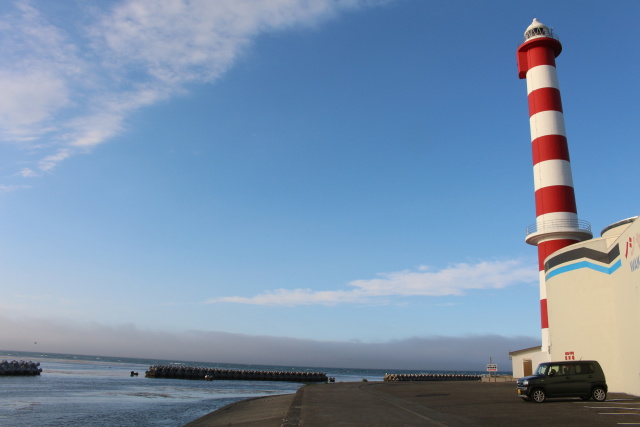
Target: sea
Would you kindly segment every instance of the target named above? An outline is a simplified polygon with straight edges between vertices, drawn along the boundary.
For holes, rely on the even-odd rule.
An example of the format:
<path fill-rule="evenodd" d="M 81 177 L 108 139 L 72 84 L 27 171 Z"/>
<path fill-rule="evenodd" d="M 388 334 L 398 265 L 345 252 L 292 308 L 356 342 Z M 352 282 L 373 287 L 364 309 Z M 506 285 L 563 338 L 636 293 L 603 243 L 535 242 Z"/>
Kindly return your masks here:
<path fill-rule="evenodd" d="M 426 371 L 277 366 L 177 361 L 82 355 L 5 351 L 0 350 L 0 360 L 19 360 L 39 362 L 42 373 L 37 376 L 0 376 L 0 427 L 63 426 L 103 427 L 154 426 L 179 427 L 233 402 L 256 397 L 294 393 L 304 384 L 272 381 L 245 381 L 223 380 L 210 381 L 178 379 L 146 378 L 144 373 L 153 365 L 194 366 L 227 369 L 323 372 L 339 382 L 383 381 L 385 373 L 445 373 L 484 374 L 484 372 L 458 371 Z M 131 371 L 138 372 L 139 376 L 131 376 Z"/>

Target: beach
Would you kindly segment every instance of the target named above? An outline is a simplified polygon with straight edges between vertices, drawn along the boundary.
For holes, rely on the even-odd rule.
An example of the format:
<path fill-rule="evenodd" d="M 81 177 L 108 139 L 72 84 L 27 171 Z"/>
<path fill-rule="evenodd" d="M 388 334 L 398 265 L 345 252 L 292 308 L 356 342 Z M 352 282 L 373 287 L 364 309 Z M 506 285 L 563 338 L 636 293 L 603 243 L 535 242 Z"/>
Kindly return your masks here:
<path fill-rule="evenodd" d="M 610 393 L 607 401 L 600 403 L 571 398 L 550 400 L 542 405 L 523 401 L 515 395 L 515 384 L 511 382 L 367 382 L 308 385 L 298 390 L 295 395 L 275 396 L 248 400 L 231 404 L 186 425 L 185 427 L 241 426 L 246 427 L 314 427 L 339 425 L 352 426 L 528 426 L 552 425 L 573 426 L 615 426 L 622 423 L 638 425 L 640 413 L 640 398 L 618 393 Z"/>

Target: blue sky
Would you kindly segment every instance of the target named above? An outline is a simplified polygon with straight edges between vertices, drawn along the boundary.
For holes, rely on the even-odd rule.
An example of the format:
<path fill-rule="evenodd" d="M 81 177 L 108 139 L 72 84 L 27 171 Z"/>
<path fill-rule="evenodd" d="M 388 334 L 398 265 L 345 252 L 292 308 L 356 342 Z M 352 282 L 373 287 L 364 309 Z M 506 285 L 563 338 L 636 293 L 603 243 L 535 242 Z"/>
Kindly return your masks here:
<path fill-rule="evenodd" d="M 596 236 L 608 224 L 639 213 L 634 181 L 639 147 L 637 135 L 639 55 L 636 43 L 638 2 L 523 2 L 327 0 L 104 1 L 3 1 L 0 10 L 0 260 L 0 348 L 51 351 L 209 360 L 359 365 L 376 345 L 380 358 L 366 362 L 373 367 L 452 368 L 442 360 L 455 360 L 458 368 L 482 368 L 490 356 L 506 365 L 506 351 L 540 344 L 536 248 L 524 244 L 524 229 L 535 220 L 525 81 L 518 80 L 514 53 L 533 17 L 554 28 L 565 48 L 557 62 L 580 219 L 590 221 Z M 281 352 L 246 360 L 246 348 L 231 339 L 245 342 L 286 343 Z M 195 351 L 197 334 L 215 334 L 210 347 Z M 425 344 L 409 358 L 396 350 L 417 342 Z"/>

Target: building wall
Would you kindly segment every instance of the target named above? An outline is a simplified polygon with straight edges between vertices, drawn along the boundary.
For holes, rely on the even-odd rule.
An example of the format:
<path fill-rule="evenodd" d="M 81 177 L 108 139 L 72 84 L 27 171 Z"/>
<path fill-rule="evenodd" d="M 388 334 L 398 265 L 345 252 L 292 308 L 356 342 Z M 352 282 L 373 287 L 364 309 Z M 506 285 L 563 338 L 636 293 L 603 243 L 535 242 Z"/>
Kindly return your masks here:
<path fill-rule="evenodd" d="M 610 391 L 640 395 L 640 341 L 638 337 L 640 322 L 640 219 L 608 231 L 603 237 L 579 243 L 560 250 L 548 257 L 545 263 L 550 333 L 550 360 L 598 360 L 604 369 Z"/>
<path fill-rule="evenodd" d="M 540 363 L 548 361 L 548 354 L 541 351 L 541 346 L 528 349 L 511 352 L 510 355 L 512 362 L 513 377 L 518 378 L 526 376 L 531 374 L 526 373 L 524 369 L 526 360 L 530 362 L 532 370 L 535 371 L 536 368 Z"/>

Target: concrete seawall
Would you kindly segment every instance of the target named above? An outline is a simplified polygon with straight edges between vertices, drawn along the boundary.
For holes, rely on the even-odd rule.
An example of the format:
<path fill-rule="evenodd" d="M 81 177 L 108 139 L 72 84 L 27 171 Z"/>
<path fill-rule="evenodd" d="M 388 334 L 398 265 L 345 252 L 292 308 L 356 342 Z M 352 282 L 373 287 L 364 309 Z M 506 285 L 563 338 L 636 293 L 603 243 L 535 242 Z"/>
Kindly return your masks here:
<path fill-rule="evenodd" d="M 196 367 L 192 366 L 177 366 L 155 365 L 150 367 L 146 373 L 146 377 L 153 378 L 167 378 L 201 380 L 242 380 L 265 381 L 283 381 L 304 383 L 321 382 L 326 382 L 330 380 L 325 373 L 315 372 L 266 371 L 225 369 Z"/>
<path fill-rule="evenodd" d="M 0 363 L 0 376 L 17 376 L 24 375 L 22 376 L 39 375 L 43 371 L 39 368 L 40 362 L 25 361 L 19 360 L 21 361 L 12 361 L 2 360 Z"/>
<path fill-rule="evenodd" d="M 423 374 L 386 374 L 383 381 L 481 381 L 482 377 L 481 375 L 453 374 L 434 374 L 427 373 Z"/>

